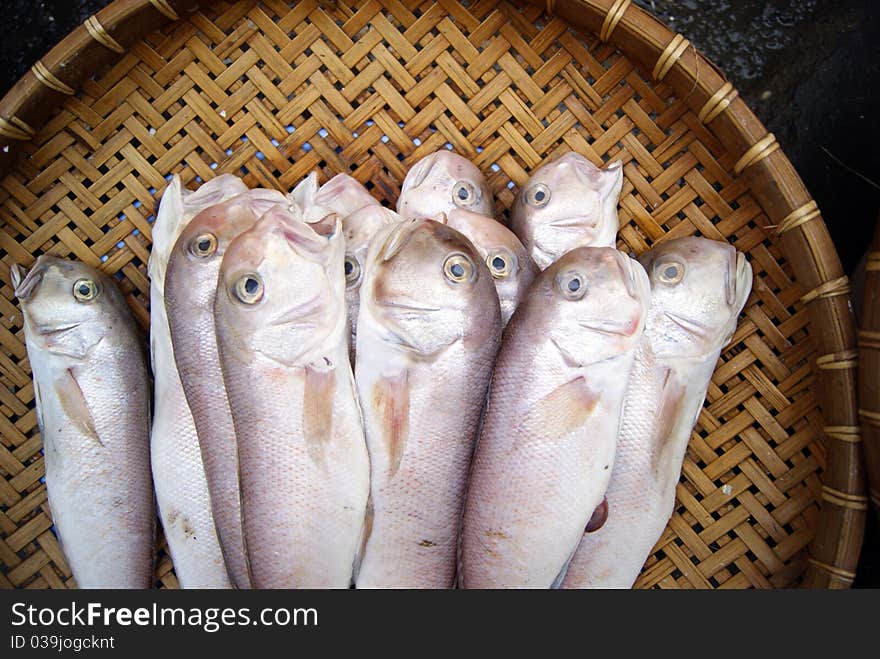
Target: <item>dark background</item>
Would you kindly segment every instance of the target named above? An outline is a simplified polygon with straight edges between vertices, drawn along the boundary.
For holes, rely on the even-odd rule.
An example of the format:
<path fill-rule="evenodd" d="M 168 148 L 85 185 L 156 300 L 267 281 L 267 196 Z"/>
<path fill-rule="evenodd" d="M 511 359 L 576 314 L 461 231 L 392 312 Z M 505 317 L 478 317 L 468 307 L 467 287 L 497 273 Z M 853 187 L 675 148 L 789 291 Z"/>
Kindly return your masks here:
<path fill-rule="evenodd" d="M 853 275 L 871 240 L 880 204 L 880 157 L 878 153 L 878 87 L 880 83 L 880 3 L 873 0 L 635 0 L 686 37 L 725 72 L 750 107 L 776 137 L 818 203 L 847 273 Z M 107 0 L 0 0 L 5 29 L 0 44 L 0 96 L 6 93 L 19 77 L 38 59 L 78 24 L 107 4 Z M 880 587 L 880 532 L 875 515 L 869 514 L 865 542 L 855 587 Z"/>

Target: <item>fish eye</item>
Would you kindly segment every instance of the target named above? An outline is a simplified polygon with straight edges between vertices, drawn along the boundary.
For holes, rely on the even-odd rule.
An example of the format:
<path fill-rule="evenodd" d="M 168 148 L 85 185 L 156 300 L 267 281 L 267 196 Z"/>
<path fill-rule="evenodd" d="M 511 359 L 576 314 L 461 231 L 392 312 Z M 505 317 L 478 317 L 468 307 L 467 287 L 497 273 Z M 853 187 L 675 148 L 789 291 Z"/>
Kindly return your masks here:
<path fill-rule="evenodd" d="M 458 206 L 471 206 L 478 202 L 480 198 L 479 190 L 470 182 L 466 180 L 460 180 L 455 183 L 453 187 L 452 200 Z"/>
<path fill-rule="evenodd" d="M 346 283 L 347 286 L 351 286 L 355 284 L 359 281 L 361 273 L 361 268 L 357 259 L 352 255 L 346 255 L 344 262 L 344 268 Z"/>
<path fill-rule="evenodd" d="M 514 256 L 505 249 L 500 249 L 489 253 L 486 258 L 486 262 L 493 277 L 497 279 L 507 278 L 516 268 L 516 261 Z"/>
<path fill-rule="evenodd" d="M 551 195 L 549 187 L 541 183 L 537 183 L 525 191 L 525 199 L 526 203 L 534 207 L 542 207 L 549 203 Z"/>
<path fill-rule="evenodd" d="M 572 300 L 577 300 L 583 298 L 587 292 L 587 281 L 585 276 L 578 272 L 574 271 L 567 271 L 557 276 L 557 286 L 565 298 Z"/>
<path fill-rule="evenodd" d="M 83 302 L 87 302 L 96 298 L 100 291 L 96 282 L 91 279 L 84 278 L 76 281 L 73 286 L 73 294 L 76 300 Z"/>
<path fill-rule="evenodd" d="M 460 253 L 455 253 L 448 256 L 444 262 L 443 267 L 443 271 L 446 278 L 454 283 L 461 283 L 475 280 L 476 270 L 473 262 L 467 255 Z"/>
<path fill-rule="evenodd" d="M 199 258 L 205 258 L 214 254 L 217 249 L 217 237 L 210 233 L 204 233 L 196 236 L 190 243 L 189 250 L 192 255 Z"/>
<path fill-rule="evenodd" d="M 685 269 L 684 264 L 677 261 L 661 261 L 656 264 L 654 269 L 657 277 L 661 282 L 667 285 L 675 285 L 683 280 L 685 273 Z"/>
<path fill-rule="evenodd" d="M 234 284 L 233 289 L 235 297 L 241 302 L 249 305 L 257 303 L 263 297 L 264 289 L 264 285 L 260 276 L 255 273 L 248 273 L 241 276 Z"/>

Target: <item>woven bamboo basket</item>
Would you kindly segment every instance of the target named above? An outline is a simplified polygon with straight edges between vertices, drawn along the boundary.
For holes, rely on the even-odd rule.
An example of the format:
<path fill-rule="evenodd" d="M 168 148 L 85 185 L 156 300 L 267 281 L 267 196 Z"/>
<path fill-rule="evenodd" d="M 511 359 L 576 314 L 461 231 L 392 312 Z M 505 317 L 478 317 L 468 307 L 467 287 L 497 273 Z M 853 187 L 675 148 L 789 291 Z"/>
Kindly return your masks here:
<path fill-rule="evenodd" d="M 636 584 L 639 588 L 849 587 L 854 579 L 868 507 L 855 393 L 856 335 L 847 280 L 818 208 L 772 134 L 768 134 L 722 73 L 685 39 L 627 0 L 565 0 L 531 3 L 383 0 L 205 2 L 197 0 L 116 0 L 59 43 L 0 101 L 0 269 L 3 318 L 0 356 L 2 445 L 0 449 L 0 586 L 38 588 L 75 586 L 51 527 L 21 316 L 8 279 L 11 262 L 29 266 L 40 252 L 80 259 L 116 275 L 143 327 L 149 323 L 147 264 L 155 207 L 171 173 L 179 173 L 189 188 L 224 171 L 241 175 L 247 184 L 287 190 L 315 168 L 324 180 L 341 171 L 357 177 L 378 198 L 393 205 L 408 166 L 429 152 L 448 147 L 472 159 L 488 177 L 503 220 L 518 188 L 542 162 L 572 148 L 599 164 L 618 158 L 624 162 L 625 181 L 620 202 L 619 249 L 638 254 L 664 238 L 694 234 L 729 241 L 747 254 L 755 273 L 753 292 L 732 343 L 722 354 L 689 446 L 673 516 Z M 160 544 L 156 579 L 159 587 L 177 586 L 170 558 Z"/>
<path fill-rule="evenodd" d="M 869 496 L 874 509 L 880 520 L 880 215 L 878 218 L 872 244 L 866 260 L 858 338 L 859 362 L 860 362 L 858 388 L 859 413 L 864 441 L 864 453 L 869 491 Z"/>

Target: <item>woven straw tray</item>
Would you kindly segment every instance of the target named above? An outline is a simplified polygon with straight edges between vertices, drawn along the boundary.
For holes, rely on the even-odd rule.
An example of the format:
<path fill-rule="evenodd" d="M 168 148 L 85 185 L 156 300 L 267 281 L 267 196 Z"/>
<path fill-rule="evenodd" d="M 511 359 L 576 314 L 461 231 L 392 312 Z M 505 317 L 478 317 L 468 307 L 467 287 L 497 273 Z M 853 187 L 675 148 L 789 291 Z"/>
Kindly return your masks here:
<path fill-rule="evenodd" d="M 407 168 L 426 153 L 446 147 L 472 159 L 488 177 L 503 220 L 518 188 L 541 163 L 573 148 L 598 164 L 619 158 L 625 163 L 618 248 L 637 255 L 664 238 L 696 234 L 730 242 L 747 254 L 755 273 L 754 288 L 732 343 L 722 354 L 689 446 L 673 516 L 637 583 L 637 587 L 688 588 L 849 587 L 854 579 L 868 509 L 855 385 L 856 339 L 848 283 L 819 211 L 784 153 L 719 70 L 688 42 L 627 0 L 566 0 L 531 3 L 386 0 L 201 2 L 197 0 L 116 0 L 59 43 L 0 101 L 0 380 L 0 474 L 0 587 L 75 587 L 51 527 L 21 314 L 8 280 L 11 262 L 29 266 L 40 252 L 80 259 L 115 274 L 144 329 L 148 327 L 150 228 L 169 174 L 178 172 L 189 188 L 224 171 L 241 175 L 247 184 L 287 190 L 315 168 L 323 181 L 342 171 L 364 182 L 376 197 L 393 206 Z M 170 558 L 160 544 L 156 585 L 177 586 Z"/>

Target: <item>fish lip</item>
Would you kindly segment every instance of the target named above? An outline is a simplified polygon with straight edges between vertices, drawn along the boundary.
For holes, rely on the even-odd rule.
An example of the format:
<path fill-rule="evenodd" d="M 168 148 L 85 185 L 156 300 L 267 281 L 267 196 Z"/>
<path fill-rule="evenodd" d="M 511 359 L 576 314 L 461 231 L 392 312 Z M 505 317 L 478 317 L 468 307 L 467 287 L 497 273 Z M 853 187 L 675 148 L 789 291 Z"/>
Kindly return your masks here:
<path fill-rule="evenodd" d="M 429 313 L 440 311 L 441 307 L 434 307 L 411 304 L 405 304 L 397 302 L 376 300 L 376 305 L 382 307 Z"/>
<path fill-rule="evenodd" d="M 597 320 L 580 321 L 576 324 L 587 330 L 607 335 L 614 335 L 626 337 L 632 336 L 635 332 L 637 328 L 637 324 L 625 323 L 617 323 L 601 319 Z"/>
<path fill-rule="evenodd" d="M 708 338 L 709 329 L 704 324 L 684 316 L 665 309 L 662 313 L 674 323 L 686 331 L 691 333 L 699 337 L 704 338 Z"/>
<path fill-rule="evenodd" d="M 81 325 L 81 322 L 76 322 L 74 323 L 70 323 L 52 328 L 45 326 L 39 326 L 35 328 L 36 333 L 42 336 L 51 336 L 58 335 L 77 328 Z"/>
<path fill-rule="evenodd" d="M 591 216 L 581 214 L 579 215 L 567 215 L 542 223 L 546 226 L 551 226 L 558 229 L 581 230 L 586 227 L 593 228 L 597 226 L 597 221 L 590 222 Z"/>
<path fill-rule="evenodd" d="M 270 320 L 268 324 L 275 326 L 288 325 L 294 323 L 301 325 L 316 325 L 316 323 L 310 321 L 311 317 L 321 314 L 322 310 L 319 303 L 321 296 L 317 295 L 296 306 L 289 309 L 285 312 Z"/>
<path fill-rule="evenodd" d="M 44 270 L 36 265 L 22 275 L 24 268 L 14 263 L 11 269 L 11 276 L 13 280 L 14 290 L 14 294 L 19 300 L 24 301 L 30 297 L 42 281 Z"/>

